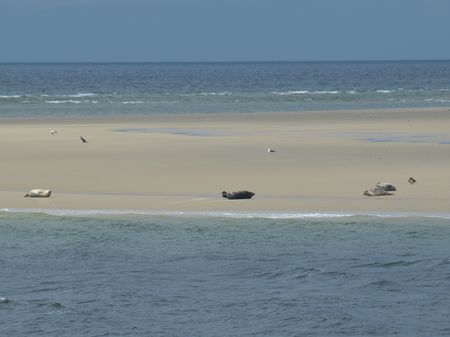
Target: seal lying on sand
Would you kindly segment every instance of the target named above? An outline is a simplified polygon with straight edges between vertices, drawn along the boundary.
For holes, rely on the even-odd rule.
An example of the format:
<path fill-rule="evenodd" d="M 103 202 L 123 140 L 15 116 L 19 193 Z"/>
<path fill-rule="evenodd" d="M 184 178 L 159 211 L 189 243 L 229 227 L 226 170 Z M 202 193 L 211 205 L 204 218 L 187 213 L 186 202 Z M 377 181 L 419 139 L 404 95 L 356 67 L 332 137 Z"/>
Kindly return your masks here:
<path fill-rule="evenodd" d="M 34 189 L 27 193 L 26 193 L 24 197 L 50 197 L 51 193 L 52 193 L 51 190 L 38 189 Z"/>
<path fill-rule="evenodd" d="M 367 196 L 377 196 L 392 195 L 395 193 L 390 193 L 397 190 L 395 186 L 389 183 L 377 183 L 375 187 L 369 190 L 366 190 L 363 194 Z"/>
<path fill-rule="evenodd" d="M 386 191 L 390 192 L 395 191 L 397 190 L 395 186 L 393 184 L 389 183 L 378 183 L 377 182 L 376 187 L 378 187 L 382 188 Z"/>
<path fill-rule="evenodd" d="M 230 199 L 251 199 L 255 194 L 255 193 L 248 191 L 238 191 L 229 193 L 225 191 L 223 191 L 222 194 L 223 198 Z"/>

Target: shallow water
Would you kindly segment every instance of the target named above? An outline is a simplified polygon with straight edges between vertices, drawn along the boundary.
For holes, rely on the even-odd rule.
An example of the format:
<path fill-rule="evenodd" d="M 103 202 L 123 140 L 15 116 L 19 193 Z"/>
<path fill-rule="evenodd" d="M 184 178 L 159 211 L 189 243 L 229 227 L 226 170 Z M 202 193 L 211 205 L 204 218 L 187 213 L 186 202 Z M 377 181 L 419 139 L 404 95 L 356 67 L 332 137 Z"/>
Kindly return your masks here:
<path fill-rule="evenodd" d="M 0 327 L 4 336 L 314 336 L 444 336 L 450 334 L 449 312 L 450 306 L 450 220 L 445 218 L 402 216 L 343 216 L 339 217 L 314 215 L 294 218 L 246 217 L 244 213 L 229 217 L 219 216 L 136 214 L 59 214 L 14 213 L 2 211 L 0 215 L 0 299 Z"/>

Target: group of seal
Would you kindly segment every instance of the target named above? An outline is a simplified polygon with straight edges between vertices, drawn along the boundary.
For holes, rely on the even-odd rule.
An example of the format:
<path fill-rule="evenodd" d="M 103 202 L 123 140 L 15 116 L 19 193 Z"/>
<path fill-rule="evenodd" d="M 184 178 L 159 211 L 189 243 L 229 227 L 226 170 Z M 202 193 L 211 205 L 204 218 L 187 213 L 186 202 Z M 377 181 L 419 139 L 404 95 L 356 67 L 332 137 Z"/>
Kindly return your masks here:
<path fill-rule="evenodd" d="M 381 196 L 392 195 L 395 193 L 391 193 L 397 191 L 396 187 L 392 184 L 388 183 L 377 183 L 374 187 L 368 190 L 364 191 L 363 195 L 368 196 Z M 412 184 L 416 183 L 417 181 L 415 178 L 411 177 L 408 180 L 409 183 Z"/>
<path fill-rule="evenodd" d="M 397 190 L 395 186 L 389 183 L 377 183 L 374 187 L 368 190 L 364 191 L 363 195 L 368 196 L 378 196 L 391 195 L 394 193 L 391 193 Z"/>

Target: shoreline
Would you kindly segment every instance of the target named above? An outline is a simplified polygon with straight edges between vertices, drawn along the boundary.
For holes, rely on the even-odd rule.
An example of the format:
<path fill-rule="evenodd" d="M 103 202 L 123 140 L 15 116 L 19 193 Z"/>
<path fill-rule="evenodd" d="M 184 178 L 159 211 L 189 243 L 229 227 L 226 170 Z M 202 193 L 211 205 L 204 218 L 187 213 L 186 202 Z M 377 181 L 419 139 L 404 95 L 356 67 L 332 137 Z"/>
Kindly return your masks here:
<path fill-rule="evenodd" d="M 96 124 L 135 123 L 155 121 L 159 122 L 168 121 L 180 121 L 189 122 L 193 119 L 198 120 L 219 120 L 225 117 L 235 120 L 243 117 L 248 118 L 252 116 L 266 117 L 272 119 L 277 116 L 281 116 L 284 118 L 297 118 L 301 116 L 312 116 L 316 117 L 317 114 L 329 116 L 338 114 L 349 115 L 387 114 L 395 116 L 402 115 L 410 112 L 414 113 L 431 112 L 441 115 L 450 112 L 450 106 L 448 107 L 426 107 L 404 108 L 365 108 L 318 110 L 278 111 L 237 112 L 207 112 L 185 113 L 156 113 L 144 115 L 140 114 L 118 114 L 99 116 L 65 116 L 59 117 L 51 116 L 33 117 L 0 117 L 1 123 L 14 124 L 43 124 L 48 122 L 61 125 L 74 123 L 81 124 L 93 123 Z"/>
<path fill-rule="evenodd" d="M 263 219 L 284 220 L 307 219 L 342 219 L 358 217 L 367 218 L 394 219 L 417 218 L 450 220 L 450 212 L 418 212 L 410 211 L 406 212 L 402 211 L 330 211 L 263 211 L 259 210 L 255 211 L 246 211 L 190 210 L 164 210 L 142 209 L 97 209 L 81 208 L 77 209 L 59 208 L 0 208 L 0 213 L 11 214 L 42 214 L 52 216 L 94 217 L 109 216 L 147 216 L 185 218 L 219 218 L 242 219 Z"/>
<path fill-rule="evenodd" d="M 3 155 L 3 164 L 0 170 L 4 180 L 0 188 L 0 209 L 103 209 L 163 212 L 292 212 L 296 213 L 333 212 L 374 212 L 445 213 L 449 211 L 450 189 L 450 146 L 450 114 L 447 108 L 422 109 L 350 110 L 261 113 L 158 115 L 134 117 L 30 120 L 26 119 L 2 120 L 0 150 Z M 398 192 L 391 196 L 365 197 L 362 192 L 378 182 L 390 182 L 397 186 Z M 234 201 L 221 199 L 221 190 L 233 191 L 241 189 L 253 190 L 257 195 L 251 200 Z M 22 198 L 32 188 L 49 188 L 54 192 L 50 198 Z M 419 181 L 413 186 L 406 181 L 412 175 Z M 81 135 L 88 139 L 89 144 L 83 144 L 78 140 Z M 57 136 L 48 135 L 51 129 L 59 130 Z M 269 147 L 275 148 L 277 153 L 266 153 Z"/>

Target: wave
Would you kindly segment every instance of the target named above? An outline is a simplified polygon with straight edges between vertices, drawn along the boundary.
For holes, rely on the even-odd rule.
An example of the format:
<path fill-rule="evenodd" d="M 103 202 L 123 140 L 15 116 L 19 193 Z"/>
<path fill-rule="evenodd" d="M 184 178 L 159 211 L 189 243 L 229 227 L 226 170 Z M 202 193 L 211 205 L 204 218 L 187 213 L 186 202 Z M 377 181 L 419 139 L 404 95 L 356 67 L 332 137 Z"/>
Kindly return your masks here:
<path fill-rule="evenodd" d="M 339 94 L 340 92 L 341 91 L 334 90 L 332 91 L 315 91 L 312 93 L 317 94 Z"/>
<path fill-rule="evenodd" d="M 309 94 L 312 92 L 308 91 L 287 91 L 285 92 L 272 92 L 272 94 L 281 95 L 287 95 L 304 94 Z"/>
<path fill-rule="evenodd" d="M 96 100 L 86 100 L 82 101 L 78 100 L 46 100 L 45 103 L 50 104 L 74 104 L 89 103 L 96 104 L 99 102 Z"/>
<path fill-rule="evenodd" d="M 445 103 L 450 103 L 450 99 L 439 99 L 427 98 L 429 99 L 424 99 L 425 102 L 430 102 Z"/>
<path fill-rule="evenodd" d="M 272 94 L 279 95 L 295 95 L 314 94 L 338 94 L 342 92 L 338 90 L 324 91 L 317 91 L 301 90 L 299 91 L 295 91 L 277 92 L 271 92 Z"/>
<path fill-rule="evenodd" d="M 79 98 L 83 97 L 87 97 L 98 96 L 97 94 L 91 93 L 80 93 L 72 95 L 67 95 L 67 97 Z"/>
<path fill-rule="evenodd" d="M 423 259 L 421 260 L 401 260 L 389 262 L 381 263 L 373 263 L 358 265 L 352 266 L 352 268 L 382 268 L 403 267 L 407 267 L 425 262 L 431 261 L 428 259 Z"/>
<path fill-rule="evenodd" d="M 21 95 L 0 95 L 0 99 L 5 99 L 16 98 L 20 98 L 23 96 Z"/>
<path fill-rule="evenodd" d="M 228 96 L 233 94 L 230 92 L 203 92 L 199 94 L 202 96 Z"/>
<path fill-rule="evenodd" d="M 45 214 L 55 216 L 71 216 L 75 217 L 94 216 L 108 216 L 131 215 L 154 216 L 185 217 L 222 218 L 243 219 L 269 219 L 278 220 L 315 219 L 336 219 L 356 217 L 381 218 L 389 219 L 410 218 L 430 218 L 450 220 L 450 213 L 403 212 L 273 212 L 257 211 L 253 212 L 237 211 L 233 212 L 223 211 L 176 211 L 154 210 L 118 209 L 52 209 L 30 208 L 1 208 L 0 213 L 10 213 Z"/>
<path fill-rule="evenodd" d="M 360 93 L 368 94 L 373 93 L 391 94 L 397 92 L 397 90 L 386 89 L 368 90 L 364 89 L 356 90 L 352 89 L 353 90 L 303 90 L 291 91 L 271 92 L 271 94 L 282 95 L 334 95 L 343 93 L 352 95 Z M 422 92 L 424 89 L 412 90 L 407 90 L 399 89 L 399 91 L 406 91 L 411 93 Z"/>
<path fill-rule="evenodd" d="M 18 99 L 22 98 L 39 100 L 45 98 L 52 100 L 57 100 L 83 98 L 91 98 L 110 99 L 131 102 L 135 102 L 144 97 L 149 100 L 160 99 L 168 96 L 177 98 L 190 97 L 198 97 L 211 96 L 211 100 L 215 97 L 234 96 L 254 97 L 262 98 L 266 96 L 276 95 L 281 96 L 301 96 L 305 95 L 310 96 L 318 96 L 353 95 L 357 94 L 365 96 L 367 95 L 392 94 L 398 94 L 402 96 L 400 97 L 414 95 L 420 93 L 422 96 L 428 93 L 431 98 L 443 98 L 450 93 L 450 89 L 431 89 L 425 88 L 405 89 L 401 88 L 393 89 L 383 89 L 365 88 L 362 87 L 358 88 L 337 88 L 325 90 L 318 88 L 314 88 L 303 90 L 296 90 L 264 91 L 257 92 L 245 91 L 239 91 L 233 92 L 227 91 L 207 92 L 209 91 L 199 92 L 189 92 L 185 93 L 169 92 L 162 93 L 158 92 L 137 93 L 119 93 L 115 92 L 103 93 L 77 93 L 73 94 L 69 93 L 56 93 L 37 94 L 29 93 L 21 94 L 17 93 L 13 94 L 0 94 L 0 99 L 8 100 L 9 99 Z"/>
<path fill-rule="evenodd" d="M 385 289 L 388 291 L 400 291 L 402 288 L 402 284 L 389 280 L 380 280 L 378 281 L 374 281 L 361 286 L 361 288 L 372 288 Z"/>
<path fill-rule="evenodd" d="M 49 101 L 45 101 L 45 103 L 52 104 L 78 104 L 82 103 L 82 101 L 70 100 L 53 100 Z"/>

